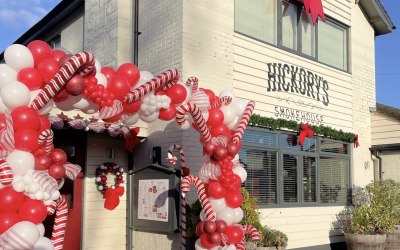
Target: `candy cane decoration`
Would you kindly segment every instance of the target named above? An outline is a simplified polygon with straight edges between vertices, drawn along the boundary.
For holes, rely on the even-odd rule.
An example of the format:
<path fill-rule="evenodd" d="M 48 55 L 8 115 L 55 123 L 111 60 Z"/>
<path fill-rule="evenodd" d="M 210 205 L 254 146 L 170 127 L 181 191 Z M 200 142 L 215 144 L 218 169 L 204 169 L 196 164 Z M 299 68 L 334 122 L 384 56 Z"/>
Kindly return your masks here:
<path fill-rule="evenodd" d="M 53 202 L 47 209 L 49 215 L 56 213 L 51 239 L 53 243 L 54 247 L 55 250 L 59 250 L 63 249 L 63 245 L 68 214 L 68 205 L 66 202 L 65 196 L 63 194 L 58 200 Z"/>
<path fill-rule="evenodd" d="M 189 79 L 187 80 L 185 85 L 188 86 L 192 86 L 191 88 L 191 92 L 192 94 L 198 91 L 198 78 L 196 77 L 189 77 L 191 78 L 187 78 Z"/>
<path fill-rule="evenodd" d="M 78 71 L 83 76 L 87 75 L 93 71 L 95 62 L 94 59 L 93 54 L 88 52 L 83 52 L 73 56 L 61 67 L 59 71 L 50 81 L 37 96 L 32 102 L 31 107 L 36 110 L 39 110 L 45 106 L 53 97 L 57 95 L 62 88 Z"/>
<path fill-rule="evenodd" d="M 246 250 L 246 242 L 244 238 L 243 238 L 240 243 L 236 244 L 235 245 L 237 250 Z"/>
<path fill-rule="evenodd" d="M 207 142 L 211 140 L 212 136 L 209 130 L 202 114 L 196 104 L 192 103 L 186 103 L 177 108 L 176 120 L 179 125 L 183 125 L 186 122 L 185 113 L 189 112 L 193 118 L 194 122 L 195 122 L 204 141 Z"/>
<path fill-rule="evenodd" d="M 255 106 L 255 102 L 253 101 L 249 101 L 243 114 L 240 120 L 233 137 L 233 141 L 234 143 L 238 143 L 241 139 L 242 137 L 252 114 Z"/>
<path fill-rule="evenodd" d="M 181 242 L 182 250 L 185 250 L 186 248 L 187 233 L 186 232 L 187 227 L 186 216 L 186 201 L 185 194 L 182 190 L 181 195 Z M 185 161 L 185 157 L 184 152 L 182 146 L 174 144 L 169 147 L 168 152 L 168 158 L 170 162 L 173 166 L 176 162 L 174 157 L 173 156 L 172 152 L 175 150 L 179 150 L 180 155 L 181 169 L 180 167 L 181 175 L 181 181 L 182 183 L 182 178 L 184 174 L 183 172 L 183 168 L 186 167 Z"/>
<path fill-rule="evenodd" d="M 232 101 L 232 97 L 228 96 L 224 96 L 219 98 L 211 105 L 211 108 L 217 108 L 221 106 L 222 105 L 227 106 L 225 105 L 229 105 Z"/>
<path fill-rule="evenodd" d="M 197 192 L 198 197 L 200 201 L 200 203 L 205 213 L 207 220 L 215 221 L 216 219 L 216 215 L 206 194 L 205 189 L 204 183 L 201 181 L 199 177 L 195 176 L 187 176 L 183 178 L 181 185 L 181 190 L 186 193 L 189 192 L 190 188 L 190 184 L 192 184 L 196 186 Z"/>
<path fill-rule="evenodd" d="M 244 235 L 248 235 L 253 242 L 256 243 L 260 240 L 260 232 L 254 227 L 250 225 L 244 225 L 243 227 Z"/>
<path fill-rule="evenodd" d="M 42 131 L 40 135 L 39 136 L 38 142 L 40 145 L 44 144 L 45 150 L 48 155 L 54 148 L 53 141 L 54 137 L 54 133 L 51 129 L 47 129 L 43 131 Z"/>
<path fill-rule="evenodd" d="M 126 95 L 124 98 L 124 102 L 131 103 L 138 100 L 152 91 L 163 85 L 164 85 L 172 81 L 172 82 L 176 82 L 179 78 L 179 71 L 176 69 L 170 69 L 165 72 L 142 85 Z"/>
<path fill-rule="evenodd" d="M 0 160 L 0 184 L 5 185 L 5 186 L 8 185 L 12 184 L 13 178 L 13 173 L 10 165 L 4 160 Z"/>

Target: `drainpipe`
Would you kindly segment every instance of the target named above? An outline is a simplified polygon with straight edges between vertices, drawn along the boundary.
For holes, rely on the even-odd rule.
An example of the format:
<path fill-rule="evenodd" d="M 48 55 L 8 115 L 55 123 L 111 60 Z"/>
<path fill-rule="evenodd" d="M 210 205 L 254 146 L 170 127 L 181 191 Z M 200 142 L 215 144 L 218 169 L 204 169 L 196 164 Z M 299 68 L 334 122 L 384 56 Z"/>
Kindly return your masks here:
<path fill-rule="evenodd" d="M 135 0 L 133 4 L 134 4 L 133 13 L 133 62 L 137 67 L 138 65 L 138 36 L 140 35 L 139 28 L 139 0 Z"/>
<path fill-rule="evenodd" d="M 378 161 L 379 181 L 382 180 L 383 176 L 382 160 L 381 156 L 379 156 L 379 151 L 378 149 L 373 151 L 373 155 Z"/>
<path fill-rule="evenodd" d="M 129 153 L 128 156 L 128 163 L 127 184 L 127 215 L 126 219 L 127 245 L 127 250 L 131 250 L 132 249 L 133 241 L 132 237 L 133 231 L 133 217 L 132 219 L 133 213 L 133 181 L 134 173 L 133 168 L 134 162 L 133 157 L 133 153 Z"/>

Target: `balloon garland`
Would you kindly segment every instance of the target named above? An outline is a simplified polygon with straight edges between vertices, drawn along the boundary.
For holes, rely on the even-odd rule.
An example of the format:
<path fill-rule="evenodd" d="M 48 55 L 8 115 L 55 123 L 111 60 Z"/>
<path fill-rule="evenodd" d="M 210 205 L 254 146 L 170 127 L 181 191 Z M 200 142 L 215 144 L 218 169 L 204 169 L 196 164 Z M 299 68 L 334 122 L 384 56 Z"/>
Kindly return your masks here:
<path fill-rule="evenodd" d="M 181 146 L 182 201 L 191 184 L 195 186 L 204 211 L 200 214 L 203 221 L 195 229 L 200 238 L 196 243 L 196 249 L 245 249 L 244 235 L 249 233 L 252 240 L 257 240 L 254 231 L 236 224 L 244 217 L 241 208 L 242 198 L 239 190 L 247 175 L 245 170 L 238 160 L 238 152 L 241 146 L 241 139 L 254 109 L 254 102 L 238 99 L 231 90 L 223 90 L 218 96 L 211 90 L 199 87 L 199 80 L 193 76 L 184 83 L 179 82 L 179 72 L 175 69 L 168 70 L 155 77 L 149 72 L 140 70 L 131 63 L 122 64 L 118 68 L 104 67 L 88 52 L 71 55 L 59 50 L 53 50 L 43 41 L 33 41 L 26 46 L 16 44 L 9 46 L 4 53 L 6 64 L 0 64 L 0 233 L 0 248 L 25 249 L 62 249 L 68 215 L 68 205 L 58 191 L 65 178 L 75 179 L 81 170 L 79 166 L 69 163 L 63 150 L 54 148 L 53 141 L 54 135 L 50 127 L 62 129 L 65 123 L 74 128 L 101 132 L 106 131 L 113 136 L 123 135 L 130 151 L 140 142 L 138 129 L 132 128 L 139 120 L 149 123 L 159 120 L 170 121 L 175 120 L 180 128 L 185 129 L 192 127 L 199 131 L 204 155 L 199 176 L 189 176 L 190 170 L 184 164 L 184 158 Z M 103 194 L 105 208 L 112 210 L 118 205 L 120 196 L 124 193 L 122 169 L 113 163 L 105 163 L 96 170 L 98 190 Z M 75 110 L 96 117 L 87 122 L 78 114 L 72 121 L 62 113 L 56 117 L 47 116 L 54 106 L 63 111 Z M 57 214 L 51 241 L 43 237 L 44 231 L 42 223 L 47 214 Z M 114 185 L 107 187 L 106 173 L 115 173 L 117 179 Z"/>
<path fill-rule="evenodd" d="M 123 175 L 123 168 L 116 164 L 110 162 L 106 162 L 98 167 L 96 170 L 96 174 L 97 176 L 95 180 L 98 190 L 102 193 L 105 200 L 104 204 L 104 208 L 111 210 L 115 209 L 119 204 L 120 201 L 118 197 L 124 195 L 124 187 L 122 186 L 125 181 Z M 115 180 L 113 185 L 109 186 L 107 184 L 107 175 L 111 173 L 115 175 Z"/>

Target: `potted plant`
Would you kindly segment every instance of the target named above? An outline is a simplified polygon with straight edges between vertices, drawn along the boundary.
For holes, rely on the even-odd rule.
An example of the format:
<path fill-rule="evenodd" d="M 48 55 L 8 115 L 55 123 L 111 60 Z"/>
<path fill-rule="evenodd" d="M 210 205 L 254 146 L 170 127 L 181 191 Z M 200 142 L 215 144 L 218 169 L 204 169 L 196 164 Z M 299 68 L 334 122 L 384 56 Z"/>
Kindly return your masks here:
<path fill-rule="evenodd" d="M 262 240 L 258 243 L 259 247 L 255 249 L 264 250 L 274 250 L 279 249 L 277 250 L 282 250 L 286 249 L 288 239 L 287 235 L 282 232 L 278 230 L 267 227 L 265 227 L 263 231 L 263 236 Z"/>
<path fill-rule="evenodd" d="M 386 238 L 385 234 L 394 230 L 399 220 L 400 210 L 400 184 L 392 180 L 385 180 L 368 184 L 364 189 L 355 187 L 353 190 L 353 204 L 345 209 L 339 216 L 343 226 L 347 248 L 354 250 L 362 249 L 379 250 L 384 250 Z"/>

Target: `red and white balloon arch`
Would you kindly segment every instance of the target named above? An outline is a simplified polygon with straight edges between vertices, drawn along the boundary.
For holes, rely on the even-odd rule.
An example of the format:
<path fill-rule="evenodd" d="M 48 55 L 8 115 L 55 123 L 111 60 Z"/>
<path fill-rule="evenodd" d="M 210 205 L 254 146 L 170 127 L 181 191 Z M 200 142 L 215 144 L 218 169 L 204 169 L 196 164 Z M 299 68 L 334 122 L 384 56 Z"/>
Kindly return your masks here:
<path fill-rule="evenodd" d="M 254 108 L 255 102 L 240 99 L 230 90 L 224 90 L 216 96 L 212 90 L 199 88 L 198 78 L 190 77 L 185 83 L 180 83 L 178 70 L 171 69 L 155 77 L 149 72 L 140 70 L 131 63 L 125 63 L 116 70 L 110 67 L 102 67 L 88 51 L 71 56 L 59 50 L 52 50 L 45 42 L 36 40 L 25 46 L 16 44 L 9 46 L 4 52 L 5 64 L 0 64 L 0 249 L 62 249 L 68 209 L 64 197 L 57 191 L 65 178 L 74 179 L 81 170 L 79 166 L 67 162 L 66 154 L 60 149 L 54 149 L 51 126 L 60 127 L 60 122 L 64 122 L 62 117 L 53 118 L 48 116 L 51 110 L 55 107 L 63 111 L 78 110 L 83 113 L 92 115 L 106 123 L 123 124 L 132 128 L 139 120 L 149 123 L 159 120 L 169 121 L 175 119 L 180 128 L 185 129 L 192 127 L 199 131 L 204 157 L 199 176 L 189 176 L 190 169 L 186 167 L 182 147 L 175 145 L 169 149 L 169 160 L 175 162 L 173 151 L 179 148 L 182 173 L 182 205 L 185 206 L 185 195 L 191 185 L 195 185 L 203 210 L 196 231 L 200 238 L 196 243 L 196 249 L 245 249 L 245 233 L 254 241 L 259 240 L 260 234 L 250 225 L 243 226 L 238 224 L 243 219 L 242 202 L 240 188 L 247 176 L 246 171 L 237 159 L 242 137 Z M 44 228 L 41 223 L 47 215 L 56 213 L 56 220 L 51 240 L 44 237 Z M 138 135 L 136 130 L 121 129 L 116 125 L 111 132 L 115 135 L 120 134 L 126 138 L 128 146 L 133 147 L 137 142 L 132 136 Z M 93 122 L 87 127 L 98 132 L 105 130 L 103 123 Z M 68 124 L 75 128 L 81 128 L 85 126 L 79 114 L 75 121 Z M 186 247 L 186 235 L 183 229 L 182 236 L 182 247 Z M 186 230 L 186 222 L 182 215 L 182 228 Z"/>

